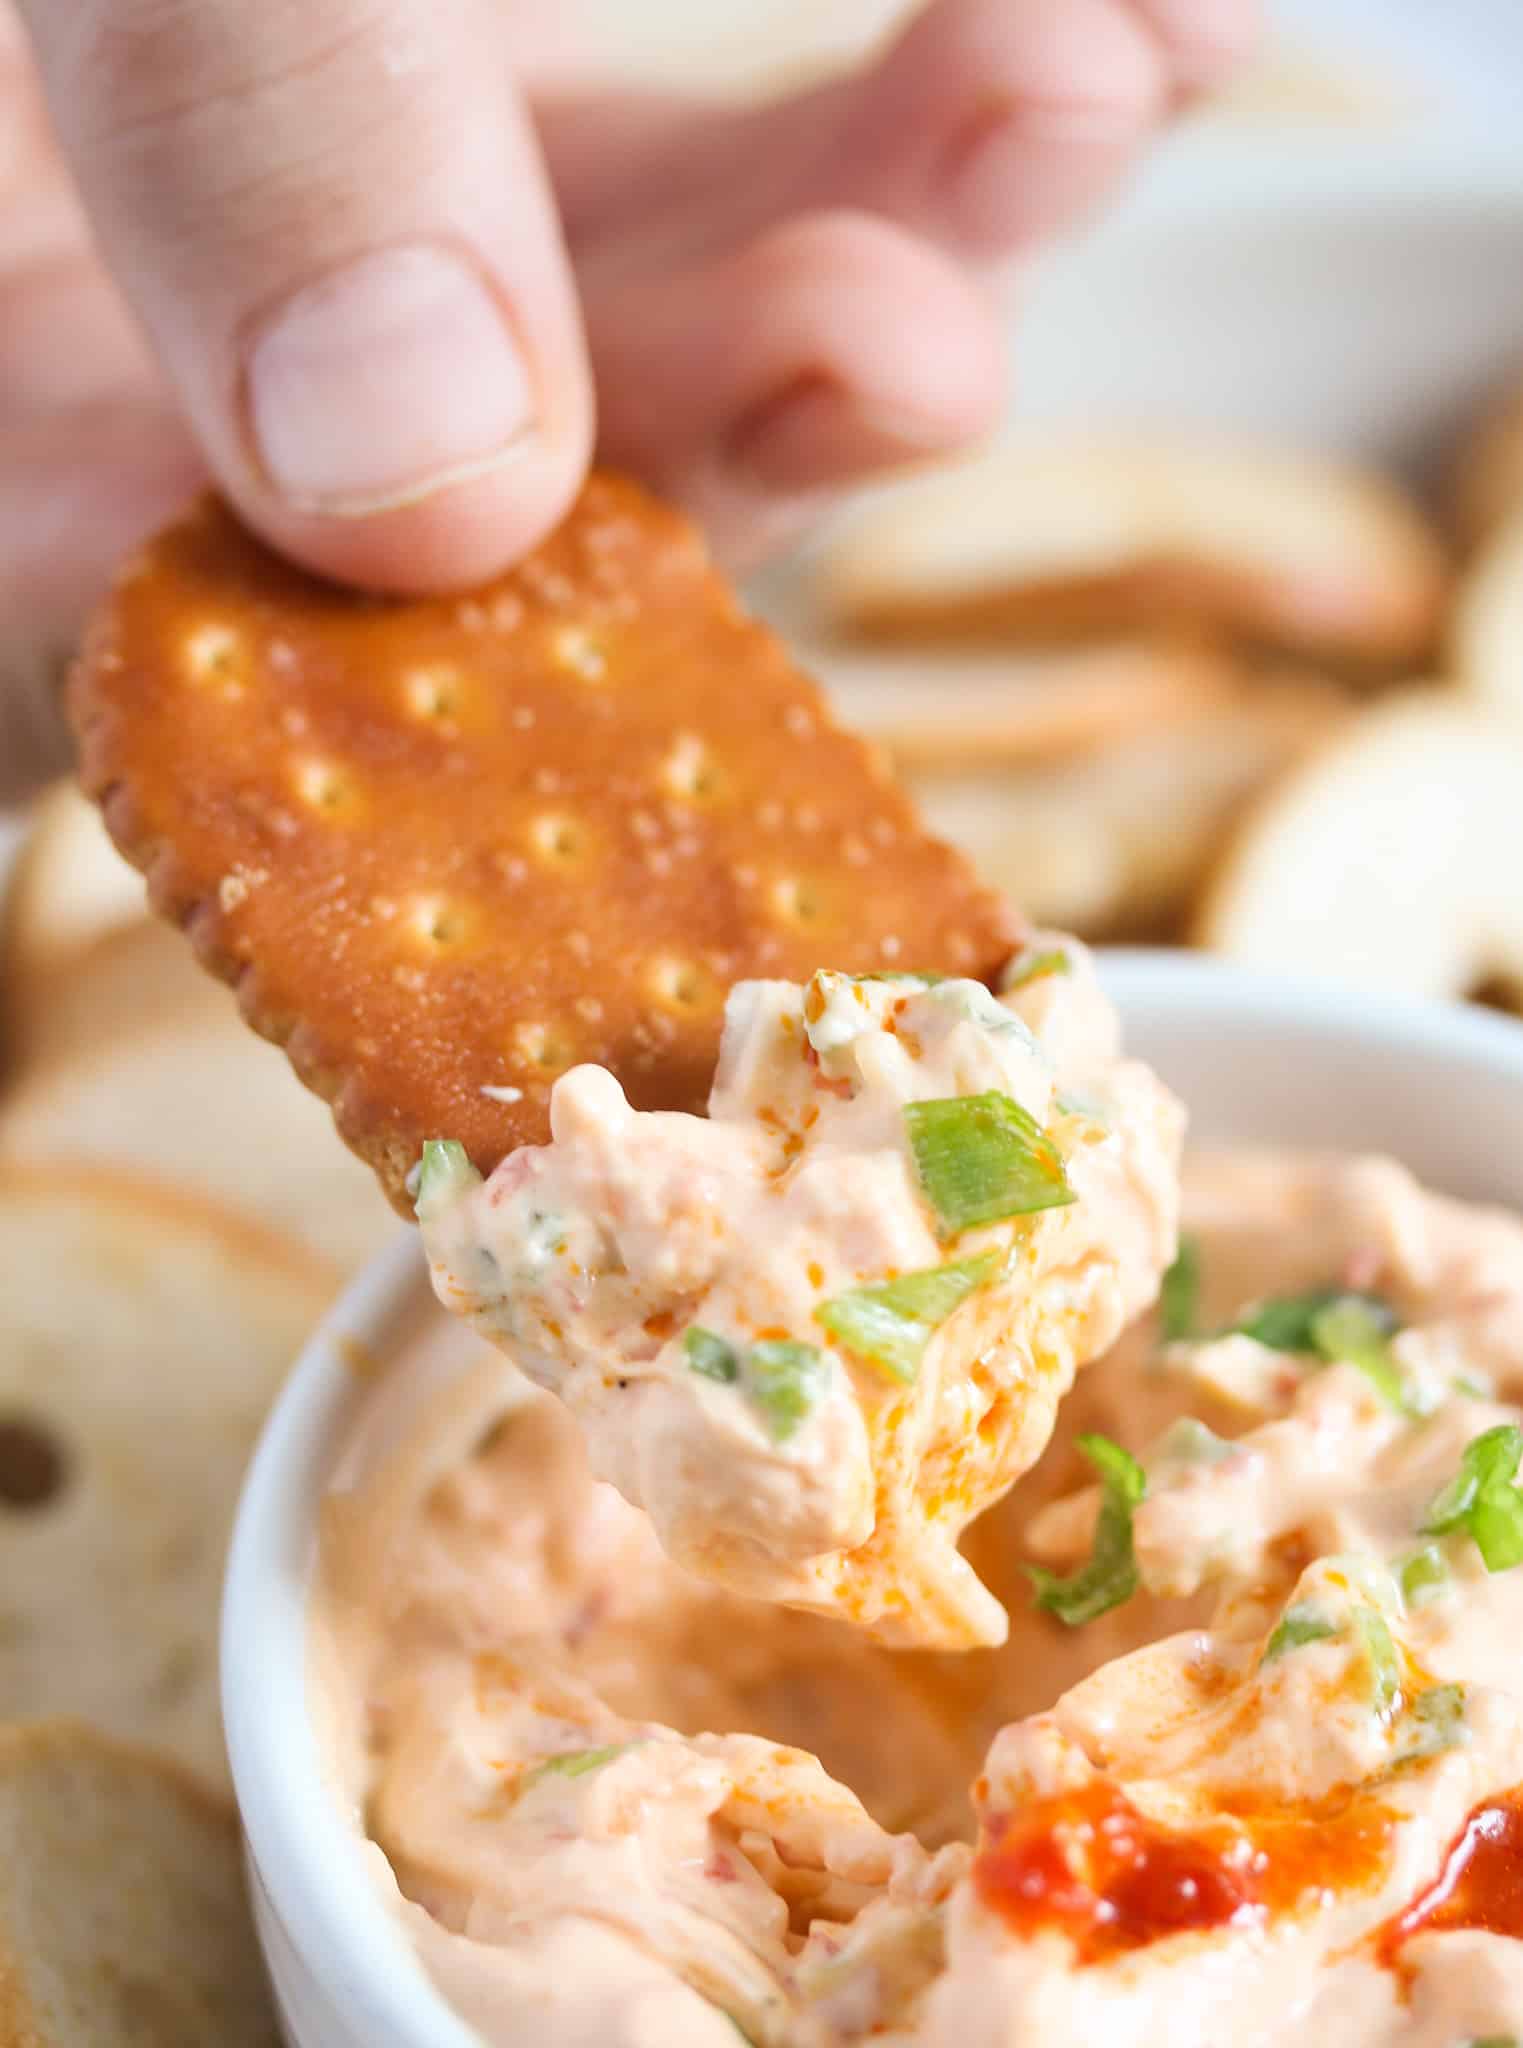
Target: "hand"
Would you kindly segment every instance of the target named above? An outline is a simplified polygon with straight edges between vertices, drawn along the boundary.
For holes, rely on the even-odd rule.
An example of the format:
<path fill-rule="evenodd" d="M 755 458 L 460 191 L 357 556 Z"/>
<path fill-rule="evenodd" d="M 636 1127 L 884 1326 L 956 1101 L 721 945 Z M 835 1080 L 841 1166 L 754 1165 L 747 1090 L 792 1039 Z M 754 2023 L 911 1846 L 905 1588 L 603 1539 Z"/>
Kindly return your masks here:
<path fill-rule="evenodd" d="M 991 269 L 1049 234 L 1104 190 L 1171 106 L 1215 80 L 1252 36 L 1256 0 L 936 0 L 868 70 L 773 104 L 727 109 L 589 85 L 590 69 L 531 47 L 528 0 L 21 0 L 33 46 L 0 0 L 0 797 L 17 794 L 64 760 L 55 678 L 112 561 L 210 476 L 272 543 L 315 570 L 379 589 L 426 590 L 479 580 L 528 550 L 564 512 L 597 450 L 689 502 L 724 550 L 753 552 L 791 530 L 824 493 L 876 470 L 953 449 L 987 430 L 999 410 L 1004 348 L 986 292 Z"/>

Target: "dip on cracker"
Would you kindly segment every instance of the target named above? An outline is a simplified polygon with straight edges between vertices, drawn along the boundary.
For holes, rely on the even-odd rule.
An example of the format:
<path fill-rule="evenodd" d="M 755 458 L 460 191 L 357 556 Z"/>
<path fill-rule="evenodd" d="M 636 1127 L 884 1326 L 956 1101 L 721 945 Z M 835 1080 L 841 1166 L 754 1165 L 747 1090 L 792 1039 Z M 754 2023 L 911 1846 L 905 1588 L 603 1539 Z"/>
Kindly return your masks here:
<path fill-rule="evenodd" d="M 889 1642 L 954 1647 L 1001 1639 L 1006 1617 L 957 1548 L 963 1529 L 1039 1455 L 1073 1375 L 1150 1302 L 1174 1248 L 1179 1110 L 1147 1070 L 1120 1057 L 1118 1024 L 1081 945 L 1058 936 L 1035 939 L 1013 965 L 1006 999 L 969 980 L 899 973 L 740 984 L 732 993 L 707 1117 L 636 1111 L 605 1069 L 578 1066 L 557 1083 L 550 1103 L 551 1145 L 517 1151 L 482 1184 L 457 1144 L 429 1146 L 417 1206 L 439 1296 L 566 1402 L 585 1432 L 594 1469 L 649 1515 L 665 1548 L 684 1567 L 740 1591 L 842 1615 Z"/>

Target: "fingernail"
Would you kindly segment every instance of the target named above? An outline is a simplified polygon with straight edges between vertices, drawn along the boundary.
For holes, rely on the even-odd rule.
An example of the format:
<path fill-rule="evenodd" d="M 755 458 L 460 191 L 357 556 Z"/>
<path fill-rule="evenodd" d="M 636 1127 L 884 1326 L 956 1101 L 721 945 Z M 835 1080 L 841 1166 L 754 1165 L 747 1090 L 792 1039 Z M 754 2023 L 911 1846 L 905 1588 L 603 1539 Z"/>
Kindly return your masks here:
<path fill-rule="evenodd" d="M 260 328 L 247 357 L 248 418 L 261 465 L 273 488 L 299 509 L 337 516 L 359 516 L 416 501 L 498 464 L 520 447 L 534 425 L 534 398 L 526 365 L 503 310 L 473 267 L 449 249 L 420 243 L 373 252 L 297 291 Z"/>

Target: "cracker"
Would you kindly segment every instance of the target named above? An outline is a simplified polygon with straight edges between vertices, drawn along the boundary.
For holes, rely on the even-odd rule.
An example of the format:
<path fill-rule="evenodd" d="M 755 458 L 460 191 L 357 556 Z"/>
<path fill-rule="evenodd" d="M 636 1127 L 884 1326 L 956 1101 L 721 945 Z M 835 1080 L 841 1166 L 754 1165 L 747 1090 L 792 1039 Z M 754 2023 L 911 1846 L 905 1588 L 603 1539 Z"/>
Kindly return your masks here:
<path fill-rule="evenodd" d="M 816 598 L 839 627 L 861 635 L 951 643 L 1025 643 L 1170 625 L 1212 629 L 1239 642 L 1359 669 L 1406 669 L 1427 656 L 1439 627 L 1448 581 L 1443 550 L 1415 502 L 1392 478 L 1326 457 L 1219 443 L 1119 437 L 1015 442 L 968 463 L 877 496 L 821 555 Z"/>
<path fill-rule="evenodd" d="M 128 1175 L 0 1167 L 0 1717 L 77 1712 L 124 1737 L 158 1742 L 214 1778 L 224 1771 L 217 1698 L 216 1627 L 223 1554 L 246 1461 L 279 1381 L 330 1297 L 335 1280 L 324 1264 L 195 1200 L 173 1198 Z"/>
<path fill-rule="evenodd" d="M 388 1242 L 400 1226 L 370 1172 L 334 1139 L 323 1103 L 295 1084 L 282 1054 L 246 1029 L 231 991 L 203 973 L 180 935 L 154 919 L 102 937 L 66 964 L 5 991 L 6 1076 L 0 1099 L 0 1159 L 86 1163 L 141 1172 L 296 1239 L 348 1274 Z"/>
<path fill-rule="evenodd" d="M 1376 1002 L 1385 993 L 1455 998 L 1489 986 L 1516 999 L 1523 986 L 1523 903 L 1516 882 L 1523 865 L 1523 734 L 1451 689 L 1428 689 L 1373 707 L 1272 786 L 1245 817 L 1200 909 L 1195 934 L 1199 943 L 1253 966 L 1342 981 Z"/>
<path fill-rule="evenodd" d="M 1349 694 L 1313 676 L 1243 677 L 1141 731 L 1130 732 L 1062 760 L 1030 764 L 947 757 L 927 769 L 905 763 L 907 777 L 928 819 L 954 837 L 996 885 L 1011 889 L 1036 921 L 1097 938 L 1161 938 L 1176 936 L 1179 921 L 1223 848 L 1242 809 L 1273 778 L 1324 741 L 1351 714 Z"/>
<path fill-rule="evenodd" d="M 1492 392 L 1451 455 L 1447 485 L 1447 501 L 1452 525 L 1466 549 L 1480 548 L 1523 503 L 1523 374 L 1516 370 L 1503 387 Z"/>
<path fill-rule="evenodd" d="M 8 1002 L 16 989 L 34 990 L 47 977 L 64 969 L 108 933 L 145 919 L 148 909 L 142 877 L 114 850 L 96 809 L 71 781 L 53 785 L 34 805 L 28 819 L 26 837 L 7 888 L 0 983 Z"/>
<path fill-rule="evenodd" d="M 1218 648 L 1165 638 L 1022 654 L 976 650 L 830 649 L 821 663 L 836 706 L 849 723 L 878 744 L 905 778 L 975 767 L 1036 769 L 1124 742 L 1219 706 L 1236 689 L 1242 672 L 1240 660 Z"/>
<path fill-rule="evenodd" d="M 559 530 L 520 568 L 467 598 L 400 602 L 338 591 L 280 562 L 210 499 L 135 558 L 94 625 L 71 686 L 84 781 L 163 914 L 187 927 L 206 965 L 237 985 L 249 1023 L 284 1045 L 300 1076 L 333 1104 L 340 1131 L 406 1211 L 405 1181 L 427 1137 L 457 1138 L 484 1171 L 515 1146 L 544 1139 L 552 1080 L 573 1062 L 606 1064 L 639 1107 L 702 1108 L 713 1071 L 727 986 L 745 976 L 919 967 L 993 976 L 1019 937 L 1013 918 L 956 854 L 926 835 L 879 757 L 830 722 L 819 693 L 769 632 L 742 616 L 687 521 L 628 481 L 598 474 Z"/>
<path fill-rule="evenodd" d="M 1523 501 L 1521 497 L 1516 507 L 1489 532 L 1465 568 L 1451 614 L 1448 637 L 1451 670 L 1469 697 L 1504 717 L 1523 724 Z"/>
<path fill-rule="evenodd" d="M 236 1819 L 229 1803 L 212 1796 L 169 1761 L 73 1722 L 55 1721 L 0 1729 L 0 2048 L 279 2048 L 280 2036 L 245 1890 Z"/>

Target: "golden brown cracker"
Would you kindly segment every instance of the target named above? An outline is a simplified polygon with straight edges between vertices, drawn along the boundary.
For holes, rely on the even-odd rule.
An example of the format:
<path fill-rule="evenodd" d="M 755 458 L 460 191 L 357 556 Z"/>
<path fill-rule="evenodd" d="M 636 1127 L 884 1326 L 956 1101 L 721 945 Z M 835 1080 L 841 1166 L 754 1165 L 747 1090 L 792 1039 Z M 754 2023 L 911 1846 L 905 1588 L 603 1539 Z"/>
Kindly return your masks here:
<path fill-rule="evenodd" d="M 1490 392 L 1478 415 L 1473 419 L 1450 456 L 1446 497 L 1451 523 L 1464 549 L 1478 550 L 1523 503 L 1523 371 L 1515 368 L 1503 386 Z"/>
<path fill-rule="evenodd" d="M 918 776 L 970 770 L 1045 769 L 1218 708 L 1236 693 L 1242 674 L 1241 660 L 1216 646 L 1169 638 L 1060 650 L 1010 661 L 1011 674 L 992 673 L 972 653 L 916 662 L 912 678 L 874 680 L 869 653 L 847 673 L 834 664 L 829 675 L 838 706 L 883 749 L 913 790 Z"/>
<path fill-rule="evenodd" d="M 78 1722 L 57 1720 L 0 1728 L 0 2045 L 11 2048 L 274 2048 L 281 2037 L 246 1895 L 236 1814 L 165 1757 L 116 1741 Z"/>
<path fill-rule="evenodd" d="M 164 914 L 186 927 L 207 965 L 238 986 L 246 1016 L 333 1105 L 340 1130 L 398 1201 L 425 1138 L 456 1137 L 484 1170 L 515 1146 L 545 1138 L 550 1084 L 571 1063 L 608 1065 L 639 1107 L 701 1108 L 714 1067 L 726 988 L 742 977 L 912 966 L 993 975 L 1019 936 L 1012 916 L 958 855 L 925 833 L 879 756 L 831 723 L 819 693 L 768 631 L 743 616 L 688 521 L 629 481 L 598 474 L 560 528 L 522 566 L 469 597 L 401 602 L 335 590 L 280 561 L 209 498 L 130 564 L 92 630 L 70 690 L 85 783 Z"/>
<path fill-rule="evenodd" d="M 1406 670 L 1431 651 L 1447 594 L 1448 568 L 1439 541 L 1414 500 L 1393 477 L 1313 453 L 1192 440 L 1114 436 L 1017 442 L 874 498 L 823 554 L 816 577 L 816 600 L 841 630 L 867 638 L 951 645 L 1026 644 L 1127 631 L 1190 628 L 1360 672 Z"/>

